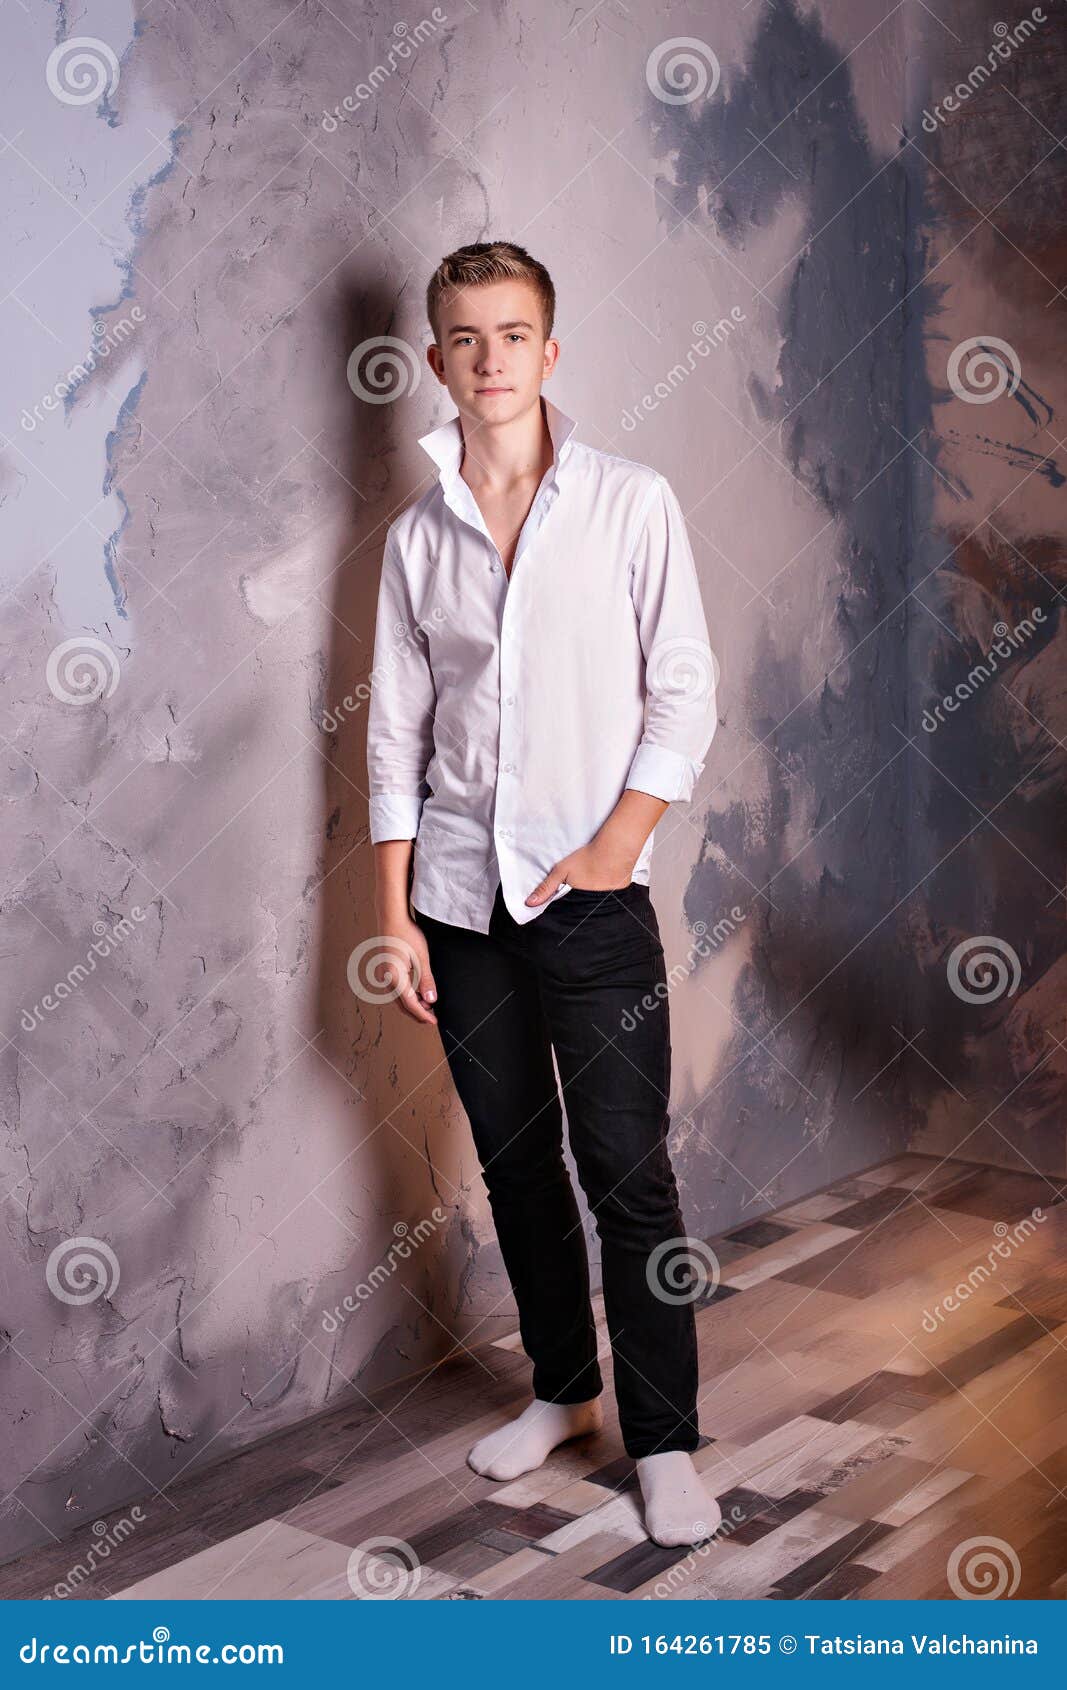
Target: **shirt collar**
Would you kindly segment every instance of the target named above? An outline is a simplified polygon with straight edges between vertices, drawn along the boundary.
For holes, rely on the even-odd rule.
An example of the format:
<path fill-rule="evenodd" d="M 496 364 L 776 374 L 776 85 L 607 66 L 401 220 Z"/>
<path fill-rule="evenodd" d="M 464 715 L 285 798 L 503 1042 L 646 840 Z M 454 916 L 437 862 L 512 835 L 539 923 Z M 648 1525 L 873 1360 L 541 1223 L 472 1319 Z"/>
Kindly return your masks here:
<path fill-rule="evenodd" d="M 456 479 L 462 463 L 463 440 L 461 420 L 457 416 L 418 438 L 418 443 L 439 466 L 441 482 L 447 487 Z M 577 423 L 542 393 L 540 401 L 554 447 L 554 456 L 551 474 L 552 481 L 564 459 Z"/>

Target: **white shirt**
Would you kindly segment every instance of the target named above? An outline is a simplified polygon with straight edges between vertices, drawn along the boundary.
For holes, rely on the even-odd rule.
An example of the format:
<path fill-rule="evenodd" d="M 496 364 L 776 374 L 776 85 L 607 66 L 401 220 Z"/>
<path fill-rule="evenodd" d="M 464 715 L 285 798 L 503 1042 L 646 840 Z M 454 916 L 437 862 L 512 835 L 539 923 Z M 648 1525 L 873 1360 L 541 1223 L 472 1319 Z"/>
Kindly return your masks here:
<path fill-rule="evenodd" d="M 432 487 L 397 517 L 387 531 L 378 601 L 367 742 L 371 840 L 415 839 L 412 905 L 438 920 L 487 933 L 498 884 L 515 922 L 531 921 L 554 900 L 533 908 L 523 901 L 557 861 L 590 842 L 628 786 L 671 802 L 689 800 L 715 730 L 715 665 L 685 520 L 671 487 L 657 470 L 574 440 L 575 422 L 541 395 L 555 452 L 518 538 L 510 581 L 473 494 L 460 474 L 463 446 L 459 416 L 419 438 L 441 470 Z M 632 881 L 649 884 L 654 829 L 634 865 Z"/>

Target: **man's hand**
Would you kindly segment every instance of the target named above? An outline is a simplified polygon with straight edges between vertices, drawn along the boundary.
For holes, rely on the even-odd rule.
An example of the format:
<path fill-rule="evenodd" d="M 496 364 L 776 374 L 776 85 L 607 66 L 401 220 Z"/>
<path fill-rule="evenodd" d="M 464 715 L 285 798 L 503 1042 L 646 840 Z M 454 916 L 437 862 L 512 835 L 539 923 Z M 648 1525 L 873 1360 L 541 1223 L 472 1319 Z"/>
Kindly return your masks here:
<path fill-rule="evenodd" d="M 577 890 L 623 890 L 631 881 L 636 855 L 595 840 L 554 865 L 550 872 L 525 900 L 527 906 L 538 907 L 553 897 L 563 881 Z"/>
<path fill-rule="evenodd" d="M 611 814 L 590 842 L 557 863 L 525 900 L 526 906 L 540 906 L 553 897 L 563 881 L 577 890 L 609 891 L 625 889 L 631 882 L 634 867 L 654 826 L 669 806 L 667 801 L 633 788 L 626 788 Z"/>
<path fill-rule="evenodd" d="M 436 1000 L 436 990 L 430 966 L 428 949 L 425 936 L 420 926 L 408 917 L 394 917 L 382 927 L 381 950 L 376 959 L 377 970 L 384 984 L 394 991 L 397 1004 L 410 1018 L 424 1024 L 437 1025 L 437 1017 L 427 1006 Z"/>

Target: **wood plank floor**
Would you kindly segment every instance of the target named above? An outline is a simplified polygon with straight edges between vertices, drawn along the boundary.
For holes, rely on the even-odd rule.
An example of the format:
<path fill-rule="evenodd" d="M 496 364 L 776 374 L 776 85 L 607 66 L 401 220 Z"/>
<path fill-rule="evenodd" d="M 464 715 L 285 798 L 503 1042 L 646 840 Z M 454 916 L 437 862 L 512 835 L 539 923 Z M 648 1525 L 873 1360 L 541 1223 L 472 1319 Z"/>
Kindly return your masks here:
<path fill-rule="evenodd" d="M 143 1502 L 144 1522 L 69 1588 L 61 1585 L 101 1542 L 100 1525 L 0 1568 L 0 1594 L 9 1599 L 57 1593 L 92 1599 L 356 1599 L 397 1589 L 412 1600 L 451 1599 L 942 1598 L 969 1592 L 980 1573 L 960 1547 L 981 1539 L 1002 1571 L 1004 1596 L 1062 1599 L 1067 1582 L 1067 1183 L 1040 1177 L 908 1154 L 711 1241 L 722 1263 L 721 1284 L 698 1308 L 703 1443 L 693 1459 L 724 1517 L 717 1537 L 693 1550 L 658 1548 L 644 1533 L 635 1470 L 622 1448 L 609 1388 L 603 1432 L 558 1449 L 540 1470 L 508 1485 L 477 1477 L 465 1464 L 470 1444 L 529 1400 L 529 1367 L 514 1333 L 382 1392 L 374 1405 L 342 1408 L 270 1439 L 204 1474 L 175 1482 Z M 608 1354 L 602 1307 L 596 1300 L 602 1354 Z M 105 1518 L 107 1528 L 130 1516 L 130 1504 Z"/>

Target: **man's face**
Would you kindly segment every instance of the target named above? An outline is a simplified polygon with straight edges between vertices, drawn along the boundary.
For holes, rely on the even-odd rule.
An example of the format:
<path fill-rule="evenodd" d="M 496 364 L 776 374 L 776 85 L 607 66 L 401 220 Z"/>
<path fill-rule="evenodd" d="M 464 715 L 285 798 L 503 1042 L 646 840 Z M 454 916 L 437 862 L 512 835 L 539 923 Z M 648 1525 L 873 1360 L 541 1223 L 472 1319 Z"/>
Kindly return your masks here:
<path fill-rule="evenodd" d="M 542 382 L 554 366 L 559 343 L 545 340 L 540 300 L 529 282 L 506 280 L 460 290 L 446 296 L 440 312 L 440 348 L 431 348 L 431 364 L 443 379 L 458 410 L 475 424 L 492 425 L 506 422 L 526 411 L 539 397 Z"/>

